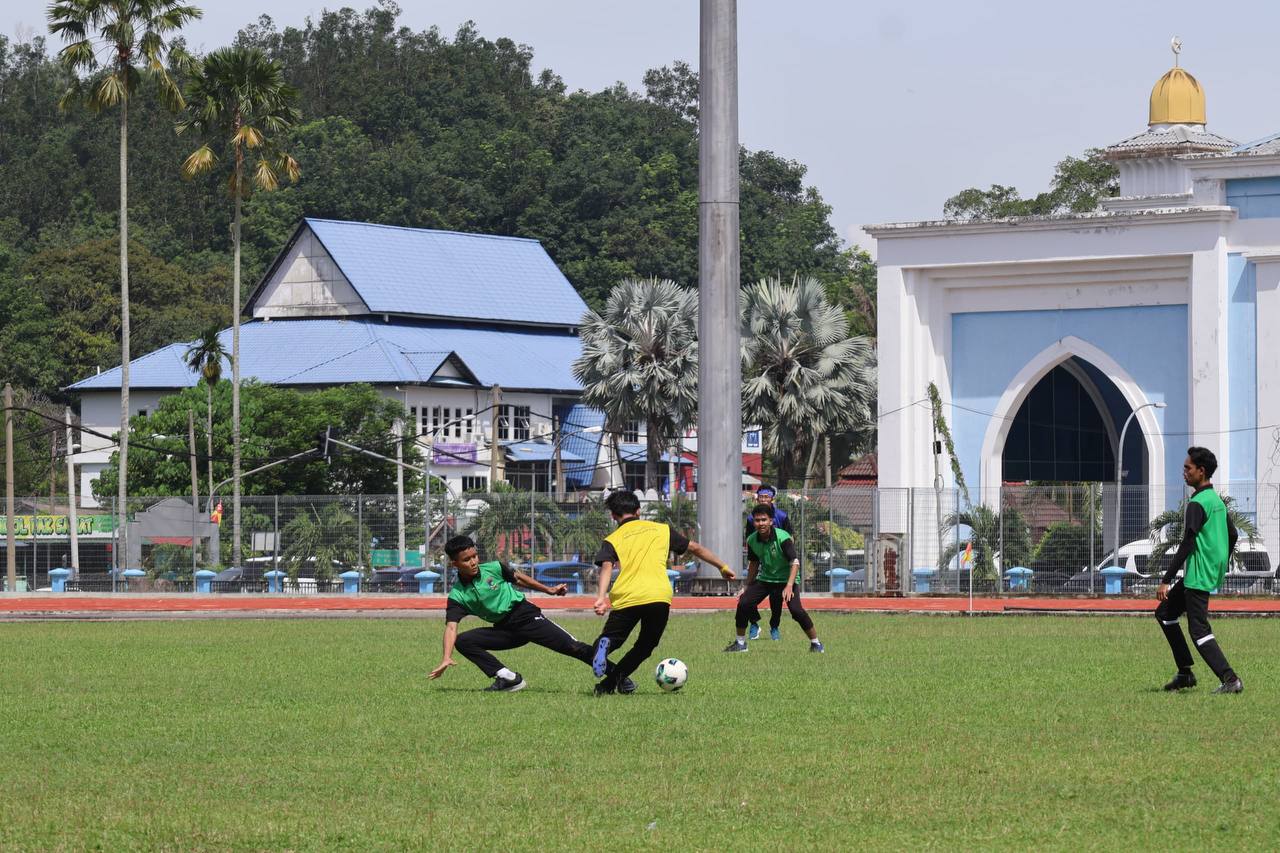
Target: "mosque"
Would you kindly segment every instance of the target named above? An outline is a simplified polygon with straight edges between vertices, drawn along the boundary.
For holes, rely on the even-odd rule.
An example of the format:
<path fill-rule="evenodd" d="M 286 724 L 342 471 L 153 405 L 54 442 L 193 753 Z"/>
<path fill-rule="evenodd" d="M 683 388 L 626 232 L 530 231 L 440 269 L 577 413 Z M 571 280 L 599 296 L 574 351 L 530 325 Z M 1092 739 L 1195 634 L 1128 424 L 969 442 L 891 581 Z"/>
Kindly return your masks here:
<path fill-rule="evenodd" d="M 1280 533 L 1280 133 L 1243 145 L 1208 130 L 1203 87 L 1176 63 L 1152 88 L 1146 130 L 1102 149 L 1119 173 L 1120 192 L 1089 213 L 962 222 L 928 221 L 867 226 L 878 242 L 879 484 L 882 490 L 934 488 L 934 432 L 927 387 L 936 383 L 971 500 L 994 504 L 1001 484 L 1047 481 L 1115 482 L 1117 459 L 1122 459 L 1125 511 L 1123 540 L 1139 535 L 1146 519 L 1178 504 L 1184 493 L 1180 469 L 1189 444 L 1214 449 L 1220 464 L 1215 480 L 1257 524 L 1275 566 Z M 881 513 L 881 530 L 904 533 L 911 522 L 902 501 L 886 501 Z M 947 487 L 954 485 L 945 456 L 940 468 Z M 1105 545 L 1112 548 L 1109 519 Z"/>

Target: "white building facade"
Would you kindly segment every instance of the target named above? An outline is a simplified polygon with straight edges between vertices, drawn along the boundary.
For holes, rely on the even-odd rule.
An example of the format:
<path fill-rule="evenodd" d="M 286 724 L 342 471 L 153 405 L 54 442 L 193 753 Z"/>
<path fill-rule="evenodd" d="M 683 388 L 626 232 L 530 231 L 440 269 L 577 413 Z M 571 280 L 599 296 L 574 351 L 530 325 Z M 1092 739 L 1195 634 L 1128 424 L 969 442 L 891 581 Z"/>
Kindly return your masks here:
<path fill-rule="evenodd" d="M 1122 426 L 1134 414 L 1123 449 L 1122 482 L 1145 497 L 1132 526 L 1181 501 L 1181 467 L 1188 445 L 1206 445 L 1219 457 L 1218 484 L 1229 484 L 1238 507 L 1256 519 L 1275 563 L 1280 489 L 1280 335 L 1280 135 L 1244 145 L 1206 131 L 1204 93 L 1193 77 L 1175 66 L 1153 88 L 1147 131 L 1104 149 L 1119 171 L 1121 193 L 1087 214 L 967 222 L 917 222 L 867 227 L 879 243 L 879 481 L 881 488 L 933 488 L 936 471 L 928 384 L 937 384 L 963 473 L 975 501 L 993 502 L 1001 484 L 1030 481 L 1114 481 Z M 885 508 L 881 529 L 905 528 L 908 522 L 900 508 Z M 945 460 L 941 466 L 946 487 L 955 485 Z"/>

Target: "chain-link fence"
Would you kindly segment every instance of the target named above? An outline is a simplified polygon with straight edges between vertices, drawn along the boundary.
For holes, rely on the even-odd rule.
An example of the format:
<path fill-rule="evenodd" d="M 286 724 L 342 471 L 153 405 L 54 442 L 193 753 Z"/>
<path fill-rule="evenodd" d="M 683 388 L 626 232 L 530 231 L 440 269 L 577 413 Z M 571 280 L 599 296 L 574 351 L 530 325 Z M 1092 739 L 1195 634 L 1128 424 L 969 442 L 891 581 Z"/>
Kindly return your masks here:
<path fill-rule="evenodd" d="M 294 593 L 342 592 L 352 571 L 359 574 L 361 592 L 416 593 L 424 569 L 438 593 L 454 582 L 443 551 L 448 538 L 462 532 L 475 539 L 483 559 L 509 560 L 548 585 L 566 583 L 573 593 L 595 589 L 595 552 L 614 525 L 597 494 L 557 500 L 545 493 L 504 491 L 485 494 L 280 496 L 242 498 L 238 554 L 230 499 L 192 509 L 190 498 L 131 498 L 123 515 L 112 501 L 71 512 L 64 498 L 26 498 L 15 501 L 14 535 L 19 590 L 50 587 L 50 570 L 73 565 L 71 527 L 75 526 L 79 569 L 66 588 L 87 591 L 192 591 L 195 570 L 214 571 L 211 592 L 266 592 L 276 571 L 280 589 Z M 798 581 L 804 592 L 848 594 L 1030 594 L 1075 595 L 1153 592 L 1180 539 L 1185 491 L 1176 487 L 1160 493 L 1148 487 L 1092 483 L 1013 485 L 970 495 L 954 489 L 887 489 L 855 487 L 782 491 L 775 502 L 787 515 L 803 566 Z M 1280 487 L 1233 483 L 1218 488 L 1241 535 L 1222 593 L 1280 594 L 1275 578 L 1280 528 Z M 681 495 L 673 500 L 643 501 L 643 514 L 697 539 L 697 500 Z M 697 564 L 672 562 L 677 592 L 700 591 Z M 743 496 L 744 540 L 747 515 L 755 497 Z M 7 550 L 5 527 L 0 527 L 0 552 Z"/>

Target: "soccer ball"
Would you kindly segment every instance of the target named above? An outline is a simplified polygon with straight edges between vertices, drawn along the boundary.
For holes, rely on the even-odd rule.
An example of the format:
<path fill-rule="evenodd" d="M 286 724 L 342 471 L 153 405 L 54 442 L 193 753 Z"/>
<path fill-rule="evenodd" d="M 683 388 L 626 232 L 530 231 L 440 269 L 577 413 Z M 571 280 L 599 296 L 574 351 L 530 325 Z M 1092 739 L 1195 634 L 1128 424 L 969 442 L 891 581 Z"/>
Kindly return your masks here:
<path fill-rule="evenodd" d="M 655 673 L 655 680 L 658 686 L 665 691 L 672 692 L 680 690 L 686 683 L 688 676 L 688 669 L 685 663 L 675 658 L 663 659 L 657 666 Z"/>

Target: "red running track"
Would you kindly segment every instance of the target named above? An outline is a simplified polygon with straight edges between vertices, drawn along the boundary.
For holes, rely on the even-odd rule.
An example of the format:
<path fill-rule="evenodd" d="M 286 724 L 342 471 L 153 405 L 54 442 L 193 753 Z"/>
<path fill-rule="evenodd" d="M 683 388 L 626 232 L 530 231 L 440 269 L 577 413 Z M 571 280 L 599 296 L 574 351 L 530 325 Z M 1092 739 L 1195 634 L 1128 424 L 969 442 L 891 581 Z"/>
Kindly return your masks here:
<path fill-rule="evenodd" d="M 445 596 L 384 595 L 332 596 L 248 595 L 157 595 L 139 594 L 93 595 L 45 593 L 0 596 L 0 613 L 17 614 L 83 613 L 165 613 L 215 612 L 219 613 L 361 611 L 439 611 L 445 609 Z M 980 597 L 972 599 L 972 612 L 990 613 L 1071 612 L 1149 613 L 1155 609 L 1155 599 L 1127 598 L 1086 598 Z M 963 613 L 971 610 L 968 597 L 805 597 L 806 609 L 831 612 L 908 612 Z M 1217 598 L 1211 607 L 1216 613 L 1280 614 L 1280 598 L 1253 599 Z M 729 596 L 709 597 L 675 597 L 673 610 L 721 612 L 733 609 L 737 599 Z M 537 595 L 531 599 L 548 610 L 590 611 L 595 598 L 587 596 L 552 597 Z"/>

